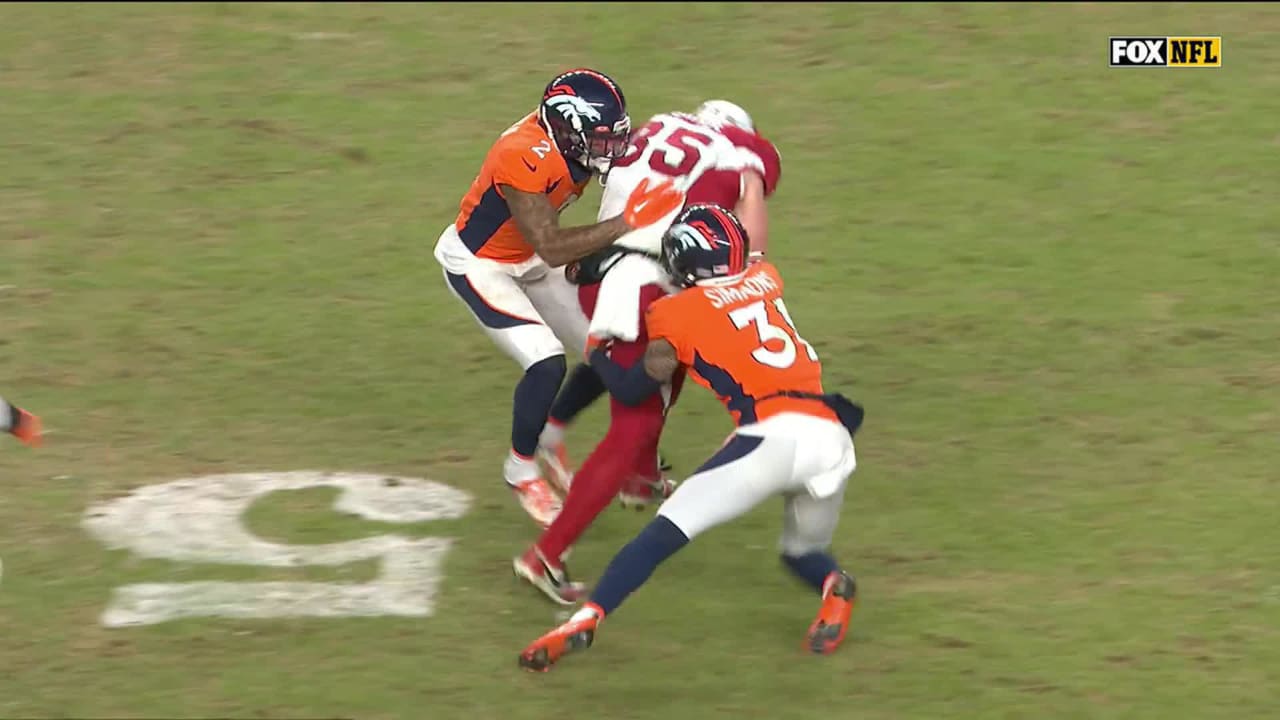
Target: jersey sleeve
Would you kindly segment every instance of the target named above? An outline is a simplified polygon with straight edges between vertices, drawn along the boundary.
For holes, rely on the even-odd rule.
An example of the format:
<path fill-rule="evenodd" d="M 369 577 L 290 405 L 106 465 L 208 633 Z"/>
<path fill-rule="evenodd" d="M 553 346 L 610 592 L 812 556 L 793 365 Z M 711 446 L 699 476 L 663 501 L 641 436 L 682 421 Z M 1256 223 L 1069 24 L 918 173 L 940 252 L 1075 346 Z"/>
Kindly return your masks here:
<path fill-rule="evenodd" d="M 678 360 L 684 365 L 692 365 L 693 348 L 688 338 L 681 330 L 681 326 L 678 322 L 680 313 L 676 306 L 675 295 L 657 300 L 649 305 L 645 313 L 647 333 L 651 342 L 658 339 L 666 340 L 675 348 Z"/>
<path fill-rule="evenodd" d="M 493 181 L 495 185 L 508 185 L 520 191 L 534 193 L 546 193 L 549 170 L 547 166 L 550 160 L 540 158 L 517 137 L 504 138 L 505 142 L 494 148 Z"/>
<path fill-rule="evenodd" d="M 743 157 L 743 165 L 753 169 L 760 174 L 764 182 L 766 196 L 770 196 L 775 191 L 781 175 L 781 161 L 780 154 L 775 145 L 761 135 L 731 126 L 727 126 L 721 129 L 722 134 L 733 143 Z"/>
<path fill-rule="evenodd" d="M 773 194 L 780 180 L 781 172 L 781 161 L 780 154 L 775 145 L 770 141 L 757 135 L 754 151 L 761 159 L 764 167 L 763 177 L 766 197 Z"/>

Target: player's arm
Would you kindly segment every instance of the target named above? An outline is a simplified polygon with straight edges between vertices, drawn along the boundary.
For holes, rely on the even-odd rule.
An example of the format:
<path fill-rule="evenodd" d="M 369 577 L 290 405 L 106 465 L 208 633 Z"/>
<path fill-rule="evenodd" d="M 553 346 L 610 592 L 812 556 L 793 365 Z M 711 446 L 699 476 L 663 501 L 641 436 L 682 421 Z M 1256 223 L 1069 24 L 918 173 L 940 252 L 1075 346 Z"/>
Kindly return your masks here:
<path fill-rule="evenodd" d="M 762 259 L 767 249 L 768 231 L 766 199 L 774 193 L 781 178 L 781 156 L 776 146 L 761 135 L 736 128 L 729 127 L 721 130 L 741 152 L 744 167 L 740 174 L 739 200 L 736 204 L 735 213 L 743 224 L 750 240 L 750 252 L 753 260 Z"/>
<path fill-rule="evenodd" d="M 500 189 L 511 212 L 513 220 L 517 228 L 538 254 L 548 265 L 559 267 L 587 256 L 608 246 L 632 229 L 620 215 L 592 225 L 563 228 L 559 226 L 559 212 L 551 203 L 548 195 L 541 192 L 525 192 L 508 185 L 501 185 Z"/>
<path fill-rule="evenodd" d="M 665 339 L 659 338 L 649 342 L 643 358 L 630 368 L 623 368 L 611 359 L 599 347 L 590 354 L 590 363 L 612 396 L 625 405 L 635 406 L 644 402 L 666 383 L 670 382 L 680 365 L 676 350 L 672 344 Z"/>
<path fill-rule="evenodd" d="M 750 252 L 752 260 L 763 258 L 767 250 L 767 239 L 768 225 L 764 179 L 754 171 L 744 170 L 741 177 L 741 194 L 735 212 L 747 233 L 750 243 Z"/>

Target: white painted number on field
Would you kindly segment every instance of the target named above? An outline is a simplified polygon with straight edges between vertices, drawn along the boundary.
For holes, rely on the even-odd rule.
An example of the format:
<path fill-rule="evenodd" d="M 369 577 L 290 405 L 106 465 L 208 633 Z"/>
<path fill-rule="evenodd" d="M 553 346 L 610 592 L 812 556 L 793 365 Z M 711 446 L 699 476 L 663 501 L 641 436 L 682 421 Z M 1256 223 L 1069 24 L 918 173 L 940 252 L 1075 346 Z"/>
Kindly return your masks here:
<path fill-rule="evenodd" d="M 240 517 L 255 501 L 273 492 L 328 487 L 341 489 L 334 511 L 386 523 L 408 523 L 461 518 L 470 506 L 468 494 L 437 482 L 369 474 L 305 472 L 237 474 L 185 479 L 140 488 L 132 494 L 88 508 L 82 523 L 89 533 L 111 548 L 127 549 L 144 558 L 185 562 L 269 567 L 334 566 L 375 559 L 381 560 L 378 578 L 363 584 L 304 582 L 228 582 L 146 583 L 118 587 L 100 622 L 107 627 L 147 625 L 188 617 L 244 618 L 394 616 L 425 617 L 433 613 L 435 595 L 443 574 L 443 561 L 452 541 L 446 537 L 414 538 L 384 535 L 325 545 L 305 546 L 270 543 L 252 535 L 243 524 Z"/>

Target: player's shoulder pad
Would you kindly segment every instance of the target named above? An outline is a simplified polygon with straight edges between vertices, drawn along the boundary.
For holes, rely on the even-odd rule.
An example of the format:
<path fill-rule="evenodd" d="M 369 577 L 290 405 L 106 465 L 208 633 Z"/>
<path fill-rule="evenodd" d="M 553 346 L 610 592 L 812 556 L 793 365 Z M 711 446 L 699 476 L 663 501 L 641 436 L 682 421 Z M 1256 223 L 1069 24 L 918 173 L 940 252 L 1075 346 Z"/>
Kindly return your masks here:
<path fill-rule="evenodd" d="M 777 286 L 779 294 L 784 290 L 784 283 L 781 275 L 778 269 L 773 263 L 766 259 L 762 259 L 755 265 L 759 270 L 763 272 L 771 278 Z"/>
<path fill-rule="evenodd" d="M 495 178 L 498 183 L 510 185 L 525 192 L 546 192 L 546 184 L 553 174 L 551 154 L 553 150 L 548 144 L 545 148 L 540 144 L 545 141 L 530 133 L 514 133 L 499 139 L 493 150 L 495 165 Z"/>
<path fill-rule="evenodd" d="M 658 297 L 649 304 L 645 311 L 646 317 L 650 319 L 656 318 L 660 319 L 664 319 L 673 314 L 679 314 L 674 308 L 678 303 L 679 297 L 683 294 L 681 291 L 661 297 Z"/>

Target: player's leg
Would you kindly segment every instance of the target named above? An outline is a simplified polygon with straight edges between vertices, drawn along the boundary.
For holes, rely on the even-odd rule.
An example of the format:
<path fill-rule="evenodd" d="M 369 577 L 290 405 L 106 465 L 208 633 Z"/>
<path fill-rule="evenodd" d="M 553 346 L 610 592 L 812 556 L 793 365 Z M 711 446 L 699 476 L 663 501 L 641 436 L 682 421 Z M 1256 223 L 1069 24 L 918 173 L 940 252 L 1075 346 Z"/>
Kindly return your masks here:
<path fill-rule="evenodd" d="M 818 593 L 822 600 L 818 615 L 810 627 L 805 643 L 813 653 L 826 654 L 834 651 L 845 637 L 856 601 L 856 583 L 853 575 L 844 570 L 829 550 L 839 518 L 844 493 L 842 489 L 833 496 L 817 499 L 804 491 L 799 491 L 787 497 L 784 506 L 784 522 L 780 545 L 781 559 L 790 572 Z"/>
<path fill-rule="evenodd" d="M 623 507 L 641 511 L 665 500 L 671 496 L 676 487 L 676 482 L 668 473 L 672 468 L 663 457 L 658 446 L 661 437 L 659 433 L 652 441 L 651 447 L 647 447 L 645 453 L 636 456 L 636 462 L 618 495 L 619 501 Z M 663 413 L 669 413 L 676 403 L 682 388 L 684 378 L 683 371 L 678 371 L 670 384 L 662 389 L 662 397 L 665 409 Z"/>
<path fill-rule="evenodd" d="M 27 411 L 0 398 L 0 431 L 8 432 L 25 444 L 36 448 L 41 445 L 43 436 L 42 423 L 39 417 Z"/>
<path fill-rule="evenodd" d="M 598 399 L 606 390 L 593 369 L 584 363 L 579 363 L 572 371 L 549 409 L 548 418 L 540 435 L 538 454 L 551 471 L 553 481 L 566 493 L 573 476 L 573 470 L 564 443 L 565 430 L 575 417 Z M 576 356 L 584 350 L 588 331 L 590 308 L 584 305 L 580 297 L 582 289 L 568 281 L 562 268 L 553 268 L 537 280 L 526 285 L 526 290 L 533 305 L 563 343 Z"/>
<path fill-rule="evenodd" d="M 551 408 L 547 427 L 544 431 L 543 438 L 544 445 L 551 445 L 563 443 L 565 431 L 581 412 L 587 409 L 606 392 L 605 386 L 593 369 L 587 363 L 578 363 L 570 372 L 566 381 Z"/>
<path fill-rule="evenodd" d="M 698 535 L 713 527 L 741 516 L 780 490 L 780 483 L 789 480 L 795 444 L 788 438 L 735 435 L 675 491 L 659 509 L 658 516 L 643 529 L 640 534 L 618 553 L 605 571 L 591 599 L 606 615 L 616 610 L 629 595 L 641 586 L 660 564 Z"/>
<path fill-rule="evenodd" d="M 569 455 L 565 442 L 568 427 L 578 415 L 607 391 L 593 368 L 585 363 L 578 363 L 571 371 L 552 405 L 547 422 L 539 439 L 539 456 L 548 467 L 553 480 L 563 493 L 567 493 L 575 475 L 574 465 Z"/>
<path fill-rule="evenodd" d="M 606 392 L 604 384 L 589 364 L 584 362 L 578 364 L 573 370 L 553 405 L 547 428 L 544 432 L 544 437 L 556 442 L 563 442 L 563 431 L 578 415 Z M 595 283 L 576 287 L 578 306 L 584 317 L 589 319 L 594 311 L 602 283 Z M 548 433 L 559 433 L 549 437 Z"/>
<path fill-rule="evenodd" d="M 625 414 L 613 416 L 604 438 L 588 456 L 576 474 L 557 517 L 533 545 L 513 561 L 516 574 L 536 587 L 554 601 L 568 605 L 581 601 L 584 587 L 570 582 L 565 560 L 570 550 L 617 495 L 631 467 L 636 464 L 637 440 L 658 432 L 643 425 L 652 421 L 653 413 L 647 418 L 640 416 L 636 408 L 622 407 Z M 657 424 L 661 424 L 661 413 L 657 412 Z"/>
<path fill-rule="evenodd" d="M 560 501 L 543 478 L 535 457 L 539 436 L 566 369 L 564 347 L 534 307 L 516 280 L 502 269 L 486 263 L 478 263 L 465 274 L 444 273 L 452 292 L 471 312 L 476 321 L 496 344 L 519 364 L 524 372 L 513 393 L 511 448 L 504 466 L 504 478 L 531 517 L 545 527 L 559 511 Z"/>
<path fill-rule="evenodd" d="M 583 362 L 574 368 L 553 405 L 543 437 L 544 446 L 550 447 L 563 446 L 564 434 L 566 428 L 578 415 L 606 392 L 606 388 L 595 372 L 587 363 Z M 576 287 L 577 304 L 584 318 L 589 319 L 594 310 L 600 287 L 600 282 L 588 285 Z M 574 322 L 572 313 L 569 322 Z M 555 292 L 564 293 L 563 288 Z M 583 328 L 584 336 L 587 329 Z"/>
<path fill-rule="evenodd" d="M 605 436 L 580 469 L 559 517 L 539 540 L 538 547 L 546 557 L 560 558 L 574 545 L 594 520 L 616 497 L 623 483 L 637 466 L 654 463 L 654 451 L 664 423 L 662 407 L 656 397 L 640 406 L 630 407 L 611 399 L 610 424 Z"/>
<path fill-rule="evenodd" d="M 577 472 L 560 512 L 535 545 L 515 560 L 515 572 L 557 602 L 571 604 L 579 599 L 580 588 L 565 583 L 568 576 L 563 564 L 564 556 L 610 503 L 637 466 L 655 465 L 656 449 L 665 419 L 664 405 L 661 397 L 656 396 L 633 408 L 610 398 L 610 425 L 604 437 Z M 610 352 L 611 358 L 627 368 L 642 359 L 644 350 L 642 343 L 615 343 Z"/>
<path fill-rule="evenodd" d="M 527 669 L 545 671 L 566 653 L 590 647 L 599 623 L 615 610 L 651 576 L 657 567 L 706 530 L 742 515 L 789 484 L 793 475 L 795 444 L 791 438 L 736 435 L 693 475 L 684 482 L 659 510 L 658 516 L 614 556 L 586 604 L 564 624 L 535 641 L 520 655 L 520 664 Z"/>
<path fill-rule="evenodd" d="M 810 627 L 805 644 L 813 653 L 826 654 L 834 651 L 845 637 L 856 601 L 856 583 L 852 574 L 845 571 L 830 553 L 830 548 L 840 517 L 848 477 L 857 466 L 851 439 L 843 428 L 829 423 L 823 423 L 802 434 L 798 440 L 793 490 L 785 496 L 783 528 L 779 544 L 783 565 L 796 577 L 820 594 L 822 601 L 818 615 Z M 833 492 L 816 498 L 808 486 L 809 480 L 824 475 L 835 483 Z"/>

